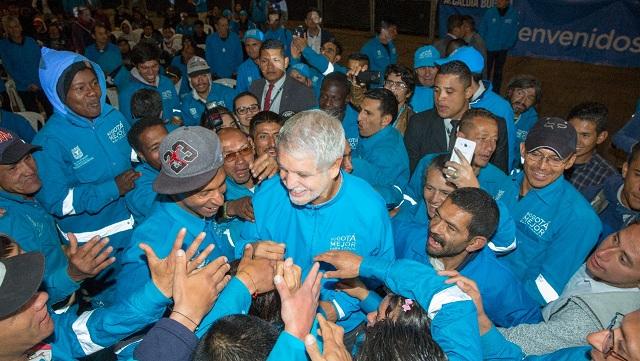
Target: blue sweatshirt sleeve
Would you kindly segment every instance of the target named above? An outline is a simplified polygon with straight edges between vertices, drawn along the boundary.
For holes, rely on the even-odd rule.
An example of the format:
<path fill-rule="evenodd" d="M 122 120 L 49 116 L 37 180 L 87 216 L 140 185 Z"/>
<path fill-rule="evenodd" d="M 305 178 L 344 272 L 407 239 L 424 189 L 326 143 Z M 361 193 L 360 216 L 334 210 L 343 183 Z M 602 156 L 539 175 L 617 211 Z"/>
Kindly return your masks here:
<path fill-rule="evenodd" d="M 34 153 L 38 168 L 39 174 L 43 184 L 41 190 L 37 193 L 36 198 L 48 212 L 58 217 L 62 217 L 75 214 L 86 213 L 95 214 L 107 205 L 119 199 L 119 191 L 114 178 L 100 183 L 80 183 L 74 181 L 74 176 L 70 173 L 71 165 L 66 163 L 64 159 L 67 155 L 62 146 L 54 139 L 44 137 L 40 139 L 36 138 L 35 143 L 47 147 L 42 151 Z"/>
<path fill-rule="evenodd" d="M 307 361 L 305 346 L 302 340 L 299 339 L 284 330 L 278 338 L 274 347 L 270 353 L 266 361 Z"/>
<path fill-rule="evenodd" d="M 377 311 L 378 308 L 382 300 L 382 297 L 375 292 L 370 290 L 366 298 L 360 302 L 360 306 L 363 312 L 368 313 L 372 312 Z"/>
<path fill-rule="evenodd" d="M 193 332 L 178 322 L 169 318 L 163 318 L 155 324 L 153 328 L 149 331 L 134 352 L 135 359 L 139 361 L 154 361 L 158 360 L 169 361 L 189 361 L 197 346 L 198 339 Z"/>
<path fill-rule="evenodd" d="M 245 314 L 248 312 L 252 299 L 248 289 L 246 287 L 237 277 L 233 277 L 225 288 L 220 294 L 213 308 L 202 320 L 196 332 L 196 336 L 200 338 L 204 336 L 215 321 L 227 315 L 240 314 Z"/>
<path fill-rule="evenodd" d="M 514 221 L 508 208 L 500 199 L 497 203 L 499 211 L 499 220 L 498 227 L 492 238 L 486 245 L 497 255 L 503 255 L 513 251 L 517 245 L 515 220 Z"/>
<path fill-rule="evenodd" d="M 48 304 L 52 305 L 63 300 L 74 292 L 80 287 L 80 283 L 73 281 L 70 277 L 67 271 L 67 267 L 62 266 L 44 275 L 44 281 L 49 298 Z"/>
<path fill-rule="evenodd" d="M 303 49 L 302 54 L 309 65 L 310 65 L 324 75 L 326 75 L 334 71 L 334 66 L 330 63 L 326 57 L 322 55 L 315 52 L 311 47 L 308 46 Z"/>
<path fill-rule="evenodd" d="M 360 267 L 360 277 L 373 277 L 385 282 L 392 292 L 415 299 L 429 314 L 432 319 L 431 331 L 434 339 L 441 346 L 450 361 L 465 360 L 481 360 L 482 354 L 476 310 L 470 298 L 456 286 L 451 286 L 443 282 L 447 279 L 436 274 L 433 268 L 418 262 L 410 260 L 403 260 L 389 261 L 373 257 L 364 259 Z"/>
<path fill-rule="evenodd" d="M 148 325 L 157 321 L 162 315 L 170 300 L 163 295 L 150 280 L 141 288 L 112 306 L 96 309 L 77 315 L 74 308 L 61 315 L 54 315 L 54 332 L 52 346 L 55 359 L 75 359 L 94 353 L 112 345 L 124 338 Z"/>
<path fill-rule="evenodd" d="M 627 123 L 617 132 L 613 138 L 613 142 L 616 147 L 622 150 L 628 154 L 630 154 L 633 146 L 635 144 L 640 140 L 640 111 L 635 113 Z"/>

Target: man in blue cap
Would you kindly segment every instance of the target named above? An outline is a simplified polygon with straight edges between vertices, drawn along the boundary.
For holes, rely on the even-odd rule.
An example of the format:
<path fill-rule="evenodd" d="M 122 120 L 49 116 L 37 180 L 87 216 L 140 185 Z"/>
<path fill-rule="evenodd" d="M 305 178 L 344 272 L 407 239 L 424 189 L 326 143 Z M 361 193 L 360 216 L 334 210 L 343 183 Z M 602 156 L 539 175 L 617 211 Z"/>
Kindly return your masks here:
<path fill-rule="evenodd" d="M 260 48 L 265 39 L 264 33 L 258 29 L 250 29 L 245 32 L 243 40 L 244 42 L 244 48 L 248 57 L 243 63 L 239 65 L 237 72 L 237 76 L 236 91 L 239 93 L 248 91 L 249 87 L 253 81 L 262 78 L 258 64 L 258 60 L 260 53 Z"/>
<path fill-rule="evenodd" d="M 415 88 L 414 93 L 411 99 L 410 104 L 414 111 L 417 113 L 427 110 L 433 109 L 434 105 L 433 94 L 433 86 L 435 81 L 435 77 L 437 73 L 437 69 L 435 61 L 440 58 L 440 54 L 435 47 L 428 45 L 417 49 L 414 55 L 414 69 L 419 83 Z"/>
<path fill-rule="evenodd" d="M 472 74 L 471 90 L 473 94 L 469 104 L 471 108 L 482 108 L 491 112 L 502 119 L 501 128 L 506 128 L 506 139 L 502 135 L 496 150 L 496 156 L 507 155 L 507 164 L 501 163 L 495 164 L 506 173 L 510 172 L 518 162 L 518 155 L 513 111 L 510 104 L 500 96 L 492 91 L 492 84 L 488 81 L 482 80 L 482 73 L 484 69 L 484 59 L 480 53 L 475 48 L 468 46 L 460 48 L 455 51 L 447 58 L 436 60 L 436 64 L 440 65 L 457 60 L 466 64 L 469 68 Z"/>

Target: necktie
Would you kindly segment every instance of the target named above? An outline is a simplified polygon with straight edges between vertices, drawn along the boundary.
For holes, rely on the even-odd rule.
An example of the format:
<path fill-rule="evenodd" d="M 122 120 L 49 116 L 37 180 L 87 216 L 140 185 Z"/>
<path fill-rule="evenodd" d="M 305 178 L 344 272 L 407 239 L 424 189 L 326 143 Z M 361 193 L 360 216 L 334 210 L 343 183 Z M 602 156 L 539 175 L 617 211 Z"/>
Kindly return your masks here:
<path fill-rule="evenodd" d="M 263 110 L 266 111 L 270 110 L 272 100 L 271 98 L 274 85 L 270 83 L 266 94 L 265 96 Z"/>
<path fill-rule="evenodd" d="M 448 151 L 452 152 L 453 150 L 456 138 L 458 125 L 459 124 L 459 120 L 453 120 L 452 118 L 451 123 L 451 130 L 448 136 Z"/>

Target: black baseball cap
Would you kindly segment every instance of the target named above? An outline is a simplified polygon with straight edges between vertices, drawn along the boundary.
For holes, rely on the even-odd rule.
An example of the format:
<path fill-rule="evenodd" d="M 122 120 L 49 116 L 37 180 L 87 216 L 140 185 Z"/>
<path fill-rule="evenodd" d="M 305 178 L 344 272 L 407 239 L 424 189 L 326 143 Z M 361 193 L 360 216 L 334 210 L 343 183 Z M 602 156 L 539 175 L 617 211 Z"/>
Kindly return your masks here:
<path fill-rule="evenodd" d="M 577 138 L 577 134 L 573 126 L 561 118 L 553 117 L 545 117 L 537 121 L 529 132 L 525 141 L 525 146 L 526 152 L 531 152 L 541 148 L 547 148 L 555 152 L 560 158 L 565 159 L 576 152 Z"/>
<path fill-rule="evenodd" d="M 32 145 L 26 142 L 9 130 L 0 127 L 0 165 L 5 165 L 14 164 L 18 162 L 26 155 L 33 151 L 41 149 L 41 147 Z"/>
<path fill-rule="evenodd" d="M 41 253 L 35 252 L 31 252 L 4 259 L 0 259 L 0 320 L 16 312 L 30 300 L 39 288 L 41 284 L 44 272 L 44 257 Z"/>

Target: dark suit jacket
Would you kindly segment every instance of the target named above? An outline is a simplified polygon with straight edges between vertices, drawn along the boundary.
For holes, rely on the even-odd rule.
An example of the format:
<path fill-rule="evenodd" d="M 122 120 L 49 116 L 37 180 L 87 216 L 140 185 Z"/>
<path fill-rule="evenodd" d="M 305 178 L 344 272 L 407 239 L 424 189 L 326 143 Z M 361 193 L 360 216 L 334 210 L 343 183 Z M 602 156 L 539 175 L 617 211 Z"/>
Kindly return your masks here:
<path fill-rule="evenodd" d="M 411 174 L 413 172 L 418 163 L 425 155 L 435 153 L 447 152 L 447 141 L 443 118 L 438 115 L 435 109 L 431 109 L 413 115 L 409 120 L 404 137 L 404 141 L 409 157 Z M 490 162 L 507 173 L 508 155 L 507 133 L 504 121 L 499 121 L 498 126 L 499 136 L 495 152 Z"/>
<path fill-rule="evenodd" d="M 316 99 L 312 89 L 307 87 L 296 80 L 287 75 L 284 83 L 280 101 L 280 106 L 279 113 L 292 112 L 297 113 L 306 110 L 317 108 L 317 99 Z M 249 91 L 257 97 L 260 103 L 260 107 L 262 110 L 262 95 L 266 80 L 264 79 L 258 79 L 253 81 L 249 89 Z"/>

